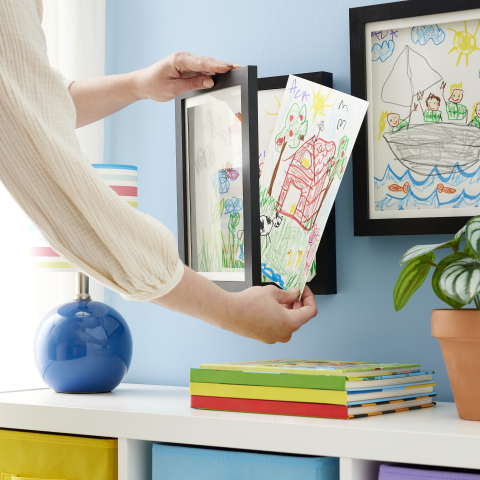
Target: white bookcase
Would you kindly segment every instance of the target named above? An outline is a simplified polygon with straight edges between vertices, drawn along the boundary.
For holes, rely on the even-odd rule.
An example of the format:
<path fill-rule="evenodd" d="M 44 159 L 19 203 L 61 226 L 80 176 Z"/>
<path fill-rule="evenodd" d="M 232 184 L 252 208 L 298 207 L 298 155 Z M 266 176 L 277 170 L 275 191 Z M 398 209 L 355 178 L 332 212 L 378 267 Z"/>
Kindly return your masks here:
<path fill-rule="evenodd" d="M 340 480 L 376 480 L 381 462 L 395 462 L 438 466 L 480 469 L 480 422 L 465 421 L 458 418 L 454 403 L 437 403 L 436 407 L 419 410 L 352 420 L 337 420 L 197 410 L 189 408 L 189 388 L 126 384 L 122 384 L 111 394 L 85 395 L 58 394 L 48 389 L 6 393 L 0 394 L 0 428 L 5 428 L 119 438 L 119 480 L 151 480 L 151 448 L 154 441 L 276 452 L 340 457 Z"/>

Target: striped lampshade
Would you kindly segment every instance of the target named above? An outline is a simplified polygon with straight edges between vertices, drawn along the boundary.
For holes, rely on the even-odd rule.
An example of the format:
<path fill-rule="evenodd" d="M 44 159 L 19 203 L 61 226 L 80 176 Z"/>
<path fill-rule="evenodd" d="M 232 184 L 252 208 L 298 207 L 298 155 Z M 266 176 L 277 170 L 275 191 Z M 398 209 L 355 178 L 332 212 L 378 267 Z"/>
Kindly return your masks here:
<path fill-rule="evenodd" d="M 98 170 L 105 184 L 112 188 L 118 195 L 133 207 L 137 209 L 137 167 L 128 165 L 106 164 L 96 164 L 91 165 Z M 64 272 L 76 272 L 75 267 L 68 262 L 54 251 L 33 224 L 28 225 L 29 245 L 29 256 L 32 262 L 32 267 L 43 271 Z"/>

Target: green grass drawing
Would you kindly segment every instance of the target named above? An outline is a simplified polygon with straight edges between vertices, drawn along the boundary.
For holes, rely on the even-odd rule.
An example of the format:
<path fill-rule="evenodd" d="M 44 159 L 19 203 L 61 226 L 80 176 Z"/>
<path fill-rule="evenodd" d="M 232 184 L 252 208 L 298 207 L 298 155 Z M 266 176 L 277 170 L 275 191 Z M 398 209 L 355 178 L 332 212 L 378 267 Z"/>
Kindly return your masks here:
<path fill-rule="evenodd" d="M 305 245 L 308 245 L 308 240 L 310 233 L 302 229 L 298 224 L 285 216 L 279 228 L 272 228 L 268 237 L 262 237 L 261 241 L 262 255 L 262 262 L 264 262 L 277 273 L 281 274 L 286 281 L 285 286 L 288 289 L 302 284 L 305 280 L 307 275 L 305 271 L 305 262 L 307 251 L 303 251 L 301 259 L 297 267 L 297 261 L 299 253 L 299 249 L 303 249 Z M 260 215 L 265 215 L 272 219 L 275 215 L 275 206 L 276 200 L 272 197 L 268 195 L 268 189 L 260 187 Z M 289 252 L 291 252 L 292 261 L 289 264 Z"/>
<path fill-rule="evenodd" d="M 230 272 L 236 269 L 244 269 L 244 262 L 237 258 L 243 246 L 243 235 L 239 240 L 236 232 L 241 219 L 241 214 L 237 212 L 230 213 L 228 222 L 227 233 L 216 227 L 224 212 L 225 200 L 222 198 L 213 205 L 211 200 L 210 212 L 211 210 L 211 223 L 208 233 L 203 228 L 199 235 L 200 248 L 198 257 L 199 261 L 199 271 L 204 272 Z"/>

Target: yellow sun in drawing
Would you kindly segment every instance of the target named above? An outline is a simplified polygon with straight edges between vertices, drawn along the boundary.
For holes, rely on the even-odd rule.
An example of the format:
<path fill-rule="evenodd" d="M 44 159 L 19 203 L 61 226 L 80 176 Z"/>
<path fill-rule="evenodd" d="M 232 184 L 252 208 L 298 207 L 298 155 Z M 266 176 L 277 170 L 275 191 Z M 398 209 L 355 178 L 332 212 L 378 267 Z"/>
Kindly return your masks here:
<path fill-rule="evenodd" d="M 333 106 L 336 102 L 331 105 L 326 105 L 326 102 L 332 91 L 331 89 L 325 98 L 321 93 L 321 85 L 318 90 L 317 95 L 312 87 L 313 95 L 313 106 L 308 110 L 314 109 L 314 116 L 312 120 L 312 124 L 314 123 L 316 115 L 318 114 L 322 116 L 325 116 L 324 112 L 324 108 Z"/>
<path fill-rule="evenodd" d="M 278 108 L 280 111 L 281 103 L 278 98 L 274 95 L 274 97 L 277 101 L 278 105 Z M 263 111 L 269 115 L 278 115 L 278 111 L 277 113 L 272 113 L 268 112 L 265 110 Z M 270 133 L 271 133 L 274 131 L 272 130 Z"/>
<path fill-rule="evenodd" d="M 448 29 L 456 33 L 455 34 L 453 40 L 453 48 L 447 53 L 449 54 L 453 52 L 453 51 L 457 51 L 459 54 L 456 66 L 458 66 L 461 59 L 462 55 L 466 55 L 466 66 L 468 66 L 468 56 L 476 50 L 480 50 L 480 48 L 477 47 L 476 36 L 480 26 L 480 19 L 473 35 L 467 31 L 467 24 L 464 20 L 465 30 L 461 31 L 457 31 L 451 28 Z"/>

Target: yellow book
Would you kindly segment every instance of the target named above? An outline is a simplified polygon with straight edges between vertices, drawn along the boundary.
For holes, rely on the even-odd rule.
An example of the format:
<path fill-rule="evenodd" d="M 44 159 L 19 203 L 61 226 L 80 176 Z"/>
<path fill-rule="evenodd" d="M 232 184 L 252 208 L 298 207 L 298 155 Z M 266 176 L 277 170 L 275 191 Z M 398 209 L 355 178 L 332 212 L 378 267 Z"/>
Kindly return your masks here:
<path fill-rule="evenodd" d="M 295 388 L 256 386 L 219 384 L 199 383 L 190 383 L 190 395 L 222 397 L 239 398 L 266 400 L 317 403 L 325 403 L 346 405 L 347 392 L 343 391 L 326 390 Z"/>
<path fill-rule="evenodd" d="M 425 384 L 412 386 L 407 388 L 400 388 L 397 390 L 376 391 L 361 393 L 350 394 L 346 391 L 327 390 L 283 387 L 258 386 L 203 383 L 190 382 L 190 394 L 196 396 L 207 396 L 212 397 L 235 398 L 312 403 L 322 403 L 329 404 L 346 405 L 351 402 L 357 403 L 361 401 L 376 400 L 384 398 L 395 398 L 415 395 L 429 393 L 433 392 L 434 383 Z"/>

